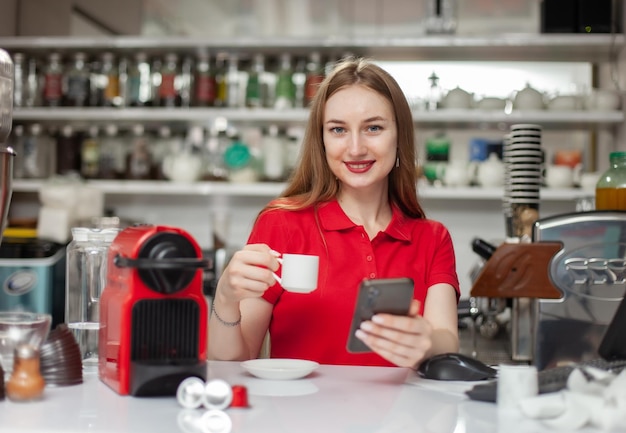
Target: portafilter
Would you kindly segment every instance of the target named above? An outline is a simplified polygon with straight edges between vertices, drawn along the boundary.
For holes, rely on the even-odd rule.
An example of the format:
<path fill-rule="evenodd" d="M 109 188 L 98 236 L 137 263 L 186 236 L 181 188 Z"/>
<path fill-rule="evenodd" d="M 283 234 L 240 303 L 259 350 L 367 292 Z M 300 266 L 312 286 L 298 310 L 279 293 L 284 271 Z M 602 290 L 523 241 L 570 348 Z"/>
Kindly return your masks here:
<path fill-rule="evenodd" d="M 2 235 L 7 222 L 8 210 L 12 195 L 13 163 L 15 153 L 13 149 L 5 144 L 11 131 L 12 121 L 14 70 L 11 58 L 6 51 L 0 49 L 0 242 L 2 239 Z"/>

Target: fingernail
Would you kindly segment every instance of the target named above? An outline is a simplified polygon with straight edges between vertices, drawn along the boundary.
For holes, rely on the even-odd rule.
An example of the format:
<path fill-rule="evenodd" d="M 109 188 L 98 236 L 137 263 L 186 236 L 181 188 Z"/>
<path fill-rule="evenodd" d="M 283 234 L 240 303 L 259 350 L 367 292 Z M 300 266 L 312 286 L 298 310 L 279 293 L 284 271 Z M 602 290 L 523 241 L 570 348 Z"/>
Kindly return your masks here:
<path fill-rule="evenodd" d="M 281 255 L 281 253 L 274 250 L 270 250 L 270 254 L 276 257 L 280 257 Z"/>
<path fill-rule="evenodd" d="M 356 330 L 355 335 L 358 339 L 363 340 L 365 337 L 366 336 L 365 332 L 364 332 L 360 330 Z"/>
<path fill-rule="evenodd" d="M 372 324 L 368 321 L 365 321 L 360 324 L 360 329 L 364 330 L 365 331 L 371 331 L 373 328 Z"/>
<path fill-rule="evenodd" d="M 371 320 L 373 320 L 371 321 L 378 324 L 382 324 L 384 323 L 384 319 L 380 316 L 378 315 L 374 315 Z"/>

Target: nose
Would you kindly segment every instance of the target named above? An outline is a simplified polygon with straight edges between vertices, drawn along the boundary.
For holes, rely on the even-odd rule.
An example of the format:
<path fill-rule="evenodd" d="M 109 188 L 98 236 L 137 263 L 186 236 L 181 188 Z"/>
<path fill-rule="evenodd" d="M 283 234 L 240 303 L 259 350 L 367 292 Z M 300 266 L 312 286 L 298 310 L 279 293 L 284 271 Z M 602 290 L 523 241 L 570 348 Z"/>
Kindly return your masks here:
<path fill-rule="evenodd" d="M 350 155 L 360 155 L 366 152 L 366 147 L 361 136 L 357 133 L 353 133 L 350 137 L 349 148 L 348 146 L 348 151 Z"/>

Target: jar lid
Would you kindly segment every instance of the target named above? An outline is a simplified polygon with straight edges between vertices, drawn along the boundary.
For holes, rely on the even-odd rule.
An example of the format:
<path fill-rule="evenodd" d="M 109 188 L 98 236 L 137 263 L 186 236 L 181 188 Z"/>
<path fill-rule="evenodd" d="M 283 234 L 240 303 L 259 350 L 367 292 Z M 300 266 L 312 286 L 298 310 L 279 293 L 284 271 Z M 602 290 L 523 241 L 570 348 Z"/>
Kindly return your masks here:
<path fill-rule="evenodd" d="M 609 156 L 610 159 L 617 158 L 621 158 L 626 157 L 626 152 L 620 151 L 616 151 L 618 152 L 611 152 Z"/>

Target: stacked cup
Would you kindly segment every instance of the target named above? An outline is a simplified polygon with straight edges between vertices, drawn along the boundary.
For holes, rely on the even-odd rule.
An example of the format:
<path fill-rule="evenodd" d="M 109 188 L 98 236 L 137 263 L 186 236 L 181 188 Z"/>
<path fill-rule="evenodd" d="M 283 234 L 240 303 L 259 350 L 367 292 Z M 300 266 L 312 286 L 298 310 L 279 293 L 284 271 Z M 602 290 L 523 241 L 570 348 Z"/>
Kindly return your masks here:
<path fill-rule="evenodd" d="M 520 238 L 531 237 L 533 224 L 538 219 L 538 215 L 542 178 L 543 152 L 541 144 L 541 126 L 533 124 L 516 124 L 511 126 L 510 133 L 505 137 L 503 154 L 505 166 L 505 187 L 503 203 L 505 216 L 507 223 L 507 236 Z"/>

